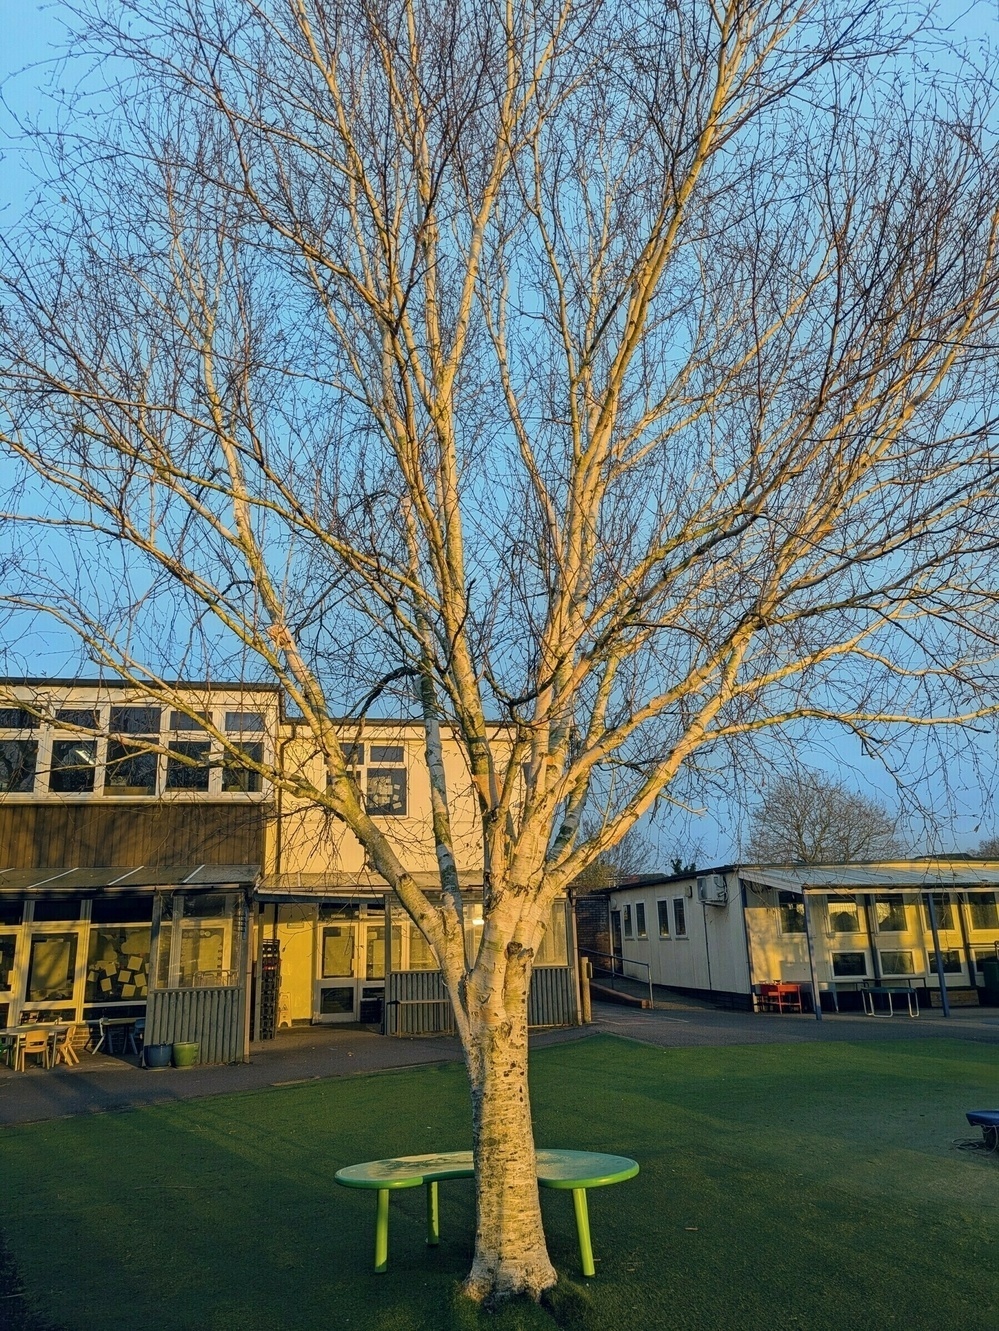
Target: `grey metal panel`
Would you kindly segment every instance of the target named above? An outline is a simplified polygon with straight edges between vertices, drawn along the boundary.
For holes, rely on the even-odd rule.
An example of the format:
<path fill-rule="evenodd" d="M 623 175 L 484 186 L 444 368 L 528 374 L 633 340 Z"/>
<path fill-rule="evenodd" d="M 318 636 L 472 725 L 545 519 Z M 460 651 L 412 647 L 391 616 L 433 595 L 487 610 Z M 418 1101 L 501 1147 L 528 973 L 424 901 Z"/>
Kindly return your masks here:
<path fill-rule="evenodd" d="M 156 1044 L 189 1041 L 199 1043 L 201 1063 L 230 1063 L 240 1061 L 243 1056 L 244 993 L 241 986 L 218 986 L 214 987 L 155 990 L 150 992 L 147 1005 L 146 1044 Z"/>
<path fill-rule="evenodd" d="M 386 1033 L 396 1035 L 442 1034 L 454 1032 L 453 1012 L 440 971 L 394 972 L 387 977 L 386 1008 Z"/>
<path fill-rule="evenodd" d="M 454 1030 L 453 1017 L 441 973 L 437 971 L 395 972 L 388 977 L 386 992 L 387 1008 L 386 1032 L 395 1035 L 412 1035 L 450 1033 Z M 528 1007 L 528 1021 L 530 1026 L 566 1026 L 578 1022 L 575 975 L 571 967 L 545 967 L 534 969 Z"/>

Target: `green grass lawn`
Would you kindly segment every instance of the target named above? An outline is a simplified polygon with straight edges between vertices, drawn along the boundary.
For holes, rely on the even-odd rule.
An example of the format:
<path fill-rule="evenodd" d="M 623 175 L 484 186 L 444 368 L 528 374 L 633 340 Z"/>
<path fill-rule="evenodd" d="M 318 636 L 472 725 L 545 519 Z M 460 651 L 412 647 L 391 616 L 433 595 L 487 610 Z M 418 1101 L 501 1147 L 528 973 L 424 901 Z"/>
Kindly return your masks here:
<path fill-rule="evenodd" d="M 394 1195 L 389 1272 L 371 1274 L 374 1195 L 335 1187 L 335 1169 L 368 1158 L 469 1145 L 464 1075 L 457 1065 L 330 1081 L 6 1130 L 0 1137 L 0 1224 L 36 1314 L 61 1331 L 341 1331 L 551 1330 L 555 1324 L 584 1331 L 916 1331 L 933 1328 L 994 1331 L 999 1321 L 999 1157 L 953 1149 L 952 1139 L 970 1136 L 964 1110 L 999 1105 L 995 1050 L 986 1045 L 944 1040 L 661 1050 L 603 1036 L 535 1052 L 531 1072 L 538 1143 L 633 1155 L 643 1170 L 636 1180 L 589 1195 L 598 1277 L 580 1277 L 570 1194 L 545 1191 L 542 1200 L 551 1255 L 562 1277 L 553 1314 L 533 1307 L 514 1307 L 497 1317 L 471 1313 L 454 1294 L 470 1260 L 474 1216 L 470 1182 L 441 1185 L 442 1246 L 425 1249 L 422 1189 Z"/>

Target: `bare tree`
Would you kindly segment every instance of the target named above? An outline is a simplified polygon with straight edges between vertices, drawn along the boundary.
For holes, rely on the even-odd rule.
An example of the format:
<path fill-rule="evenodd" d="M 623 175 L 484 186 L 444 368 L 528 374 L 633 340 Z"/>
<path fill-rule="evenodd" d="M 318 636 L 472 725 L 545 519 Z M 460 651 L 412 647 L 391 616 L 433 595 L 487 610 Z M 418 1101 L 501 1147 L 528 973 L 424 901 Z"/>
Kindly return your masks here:
<path fill-rule="evenodd" d="M 549 903 L 660 800 L 687 801 L 704 771 L 777 727 L 840 725 L 879 748 L 893 727 L 970 719 L 994 708 L 994 603 L 997 177 L 987 79 L 930 87 L 902 79 L 905 16 L 879 0 L 680 0 L 655 7 L 636 0 L 82 0 L 74 46 L 107 81 L 46 143 L 53 183 L 25 226 L 6 230 L 0 341 L 7 459 L 22 468 L 8 515 L 26 534 L 14 608 L 43 609 L 80 634 L 92 662 L 154 687 L 187 668 L 278 679 L 304 718 L 330 784 L 272 767 L 266 777 L 345 822 L 433 946 L 453 1001 L 471 1083 L 478 1217 L 470 1296 L 538 1295 L 555 1282 L 538 1209 L 527 1082 L 526 994 Z M 425 895 L 360 799 L 331 720 L 383 693 L 423 718 L 441 896 Z M 466 958 L 440 735 L 446 725 L 461 741 L 479 805 L 485 924 L 478 956 Z"/>
<path fill-rule="evenodd" d="M 767 789 L 760 805 L 753 812 L 747 848 L 749 858 L 762 862 L 847 863 L 888 858 L 901 852 L 896 836 L 896 821 L 882 803 L 816 771 L 802 768 L 791 774 L 777 778 Z"/>
<path fill-rule="evenodd" d="M 999 837 L 991 837 L 982 841 L 979 845 L 975 853 L 978 858 L 993 860 L 999 859 Z"/>

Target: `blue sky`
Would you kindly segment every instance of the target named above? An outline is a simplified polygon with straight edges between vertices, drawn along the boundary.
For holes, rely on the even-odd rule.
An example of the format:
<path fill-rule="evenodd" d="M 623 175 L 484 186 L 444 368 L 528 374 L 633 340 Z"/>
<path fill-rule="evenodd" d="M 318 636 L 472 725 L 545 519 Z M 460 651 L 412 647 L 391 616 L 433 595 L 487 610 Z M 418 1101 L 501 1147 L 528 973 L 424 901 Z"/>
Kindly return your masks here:
<path fill-rule="evenodd" d="M 990 733 L 966 734 L 953 738 L 946 762 L 932 761 L 932 744 L 916 743 L 902 773 L 936 811 L 936 832 L 915 821 L 910 828 L 913 851 L 972 850 L 983 836 L 999 834 L 999 809 L 993 799 L 998 767 L 995 730 Z M 0 226 L 5 214 L 20 213 L 31 178 L 21 165 L 12 115 L 30 116 L 46 105 L 37 89 L 56 74 L 55 55 L 65 33 L 59 17 L 66 11 L 60 0 L 39 5 L 31 0 L 0 0 L 3 40 L 0 44 L 0 74 L 4 103 L 0 108 Z M 704 816 L 688 817 L 651 831 L 650 839 L 658 844 L 662 868 L 674 852 L 688 857 L 694 852 L 701 864 L 737 858 L 738 848 L 733 829 L 745 823 L 743 800 L 713 796 Z M 896 804 L 894 783 L 878 764 L 863 755 L 854 740 L 831 734 L 827 742 L 800 755 L 813 765 L 834 772 L 865 793 L 880 796 L 893 808 Z M 999 0 L 981 0 L 967 5 L 954 0 L 943 10 L 963 35 L 975 41 L 993 39 L 999 34 Z M 39 643 L 37 673 L 56 673 L 64 660 L 63 649 L 53 641 L 47 653 Z M 930 778 L 920 774 L 931 765 L 935 772 Z"/>

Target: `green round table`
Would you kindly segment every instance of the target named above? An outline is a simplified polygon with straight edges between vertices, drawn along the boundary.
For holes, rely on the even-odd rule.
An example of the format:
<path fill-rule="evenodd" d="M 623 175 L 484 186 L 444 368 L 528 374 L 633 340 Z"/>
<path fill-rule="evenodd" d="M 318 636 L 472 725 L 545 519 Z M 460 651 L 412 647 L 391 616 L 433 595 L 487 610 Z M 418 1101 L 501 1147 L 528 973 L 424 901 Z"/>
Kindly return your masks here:
<path fill-rule="evenodd" d="M 393 1190 L 423 1186 L 427 1188 L 427 1243 L 435 1246 L 439 1241 L 438 1183 L 449 1179 L 473 1177 L 474 1172 L 472 1151 L 459 1151 L 391 1158 L 361 1163 L 340 1169 L 335 1176 L 336 1182 L 347 1187 L 377 1191 L 374 1270 L 382 1273 L 388 1268 L 388 1246 L 389 1197 Z M 582 1269 L 584 1276 L 595 1276 L 586 1197 L 587 1189 L 621 1182 L 638 1175 L 639 1165 L 631 1158 L 586 1151 L 540 1149 L 535 1153 L 539 1186 L 572 1191 Z"/>

